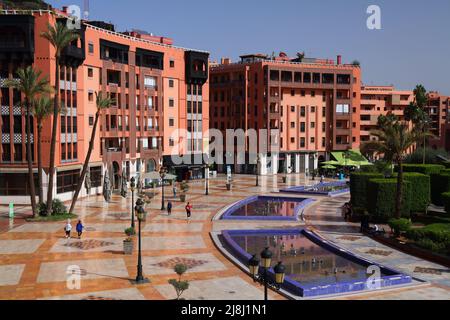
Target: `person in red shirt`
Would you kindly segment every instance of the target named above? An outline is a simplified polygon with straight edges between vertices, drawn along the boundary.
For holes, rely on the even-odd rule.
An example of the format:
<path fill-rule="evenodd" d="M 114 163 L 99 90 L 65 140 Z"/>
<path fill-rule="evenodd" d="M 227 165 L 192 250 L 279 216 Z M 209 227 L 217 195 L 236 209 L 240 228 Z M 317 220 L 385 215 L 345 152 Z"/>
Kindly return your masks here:
<path fill-rule="evenodd" d="M 188 202 L 185 208 L 188 222 L 191 216 L 192 204 L 191 206 L 190 202 Z"/>

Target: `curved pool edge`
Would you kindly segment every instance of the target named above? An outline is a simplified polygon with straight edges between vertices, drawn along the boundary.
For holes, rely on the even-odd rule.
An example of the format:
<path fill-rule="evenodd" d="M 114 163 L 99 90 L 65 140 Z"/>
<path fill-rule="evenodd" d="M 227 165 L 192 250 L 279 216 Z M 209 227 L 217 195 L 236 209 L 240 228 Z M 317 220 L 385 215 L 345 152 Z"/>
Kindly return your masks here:
<path fill-rule="evenodd" d="M 220 210 L 212 217 L 211 221 L 268 221 L 266 222 L 273 221 L 297 222 L 301 220 L 300 219 L 301 213 L 317 202 L 318 199 L 295 196 L 288 197 L 276 194 L 278 195 L 255 195 L 239 200 L 224 207 Z M 294 215 L 293 217 L 277 216 L 232 216 L 231 214 L 235 211 L 241 207 L 254 201 L 260 198 L 274 198 L 288 200 L 290 199 L 295 200 L 303 199 L 295 208 Z"/>
<path fill-rule="evenodd" d="M 346 282 L 342 282 L 335 284 L 320 286 L 303 286 L 299 283 L 286 277 L 286 281 L 283 290 L 282 294 L 293 299 L 324 298 L 338 296 L 369 293 L 375 291 L 394 289 L 407 286 L 413 286 L 412 277 L 393 269 L 374 262 L 351 252 L 331 243 L 313 231 L 301 227 L 296 229 L 250 230 L 227 230 L 220 232 L 214 232 L 216 238 L 214 241 L 214 236 L 212 232 L 213 242 L 217 241 L 216 246 L 221 252 L 248 274 L 246 262 L 252 257 L 231 239 L 231 235 L 236 234 L 250 235 L 253 234 L 287 234 L 302 233 L 310 240 L 325 248 L 354 262 L 366 266 L 373 265 L 377 266 L 386 273 L 391 273 L 392 275 L 382 277 L 380 282 L 380 288 L 372 289 L 367 287 L 367 281 Z M 232 252 L 226 248 L 224 246 L 219 238 L 220 234 Z M 272 269 L 268 271 L 272 277 L 275 276 Z"/>

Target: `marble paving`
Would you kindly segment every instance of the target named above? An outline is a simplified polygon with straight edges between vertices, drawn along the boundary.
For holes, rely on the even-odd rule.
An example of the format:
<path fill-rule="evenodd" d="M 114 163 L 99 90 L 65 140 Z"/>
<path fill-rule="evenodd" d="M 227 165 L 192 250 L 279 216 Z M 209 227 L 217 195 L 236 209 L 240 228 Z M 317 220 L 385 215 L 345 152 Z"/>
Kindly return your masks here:
<path fill-rule="evenodd" d="M 66 301 L 73 300 L 85 300 L 92 301 L 97 300 L 101 301 L 108 300 L 145 300 L 144 295 L 136 288 L 128 288 L 124 289 L 120 289 L 114 290 L 85 293 L 69 295 L 43 298 L 39 300 L 62 300 Z"/>
<path fill-rule="evenodd" d="M 213 254 L 207 253 L 205 254 L 199 254 L 177 255 L 154 257 L 147 257 L 143 258 L 143 265 L 145 274 L 149 275 L 170 274 L 175 276 L 174 267 L 178 264 L 185 264 L 188 268 L 187 273 L 194 273 L 226 270 L 225 265 L 218 260 Z"/>
<path fill-rule="evenodd" d="M 29 254 L 33 253 L 38 250 L 38 249 L 42 244 L 45 240 L 43 239 L 30 239 L 28 240 L 0 240 L 0 255 L 5 254 Z"/>
<path fill-rule="evenodd" d="M 37 280 L 38 283 L 43 283 L 67 281 L 68 276 L 70 276 L 74 270 L 81 273 L 81 280 L 87 280 L 101 278 L 128 278 L 129 275 L 123 259 L 94 259 L 92 260 L 77 260 L 54 262 L 45 262 L 41 264 Z"/>
<path fill-rule="evenodd" d="M 144 227 L 142 231 L 145 232 L 178 232 L 197 233 L 202 231 L 204 224 L 202 223 L 198 223 L 193 222 L 189 223 L 154 223 L 148 224 Z"/>
<path fill-rule="evenodd" d="M 263 291 L 260 289 L 253 286 L 249 286 L 248 282 L 245 281 L 238 277 L 230 277 L 228 278 L 223 278 L 208 280 L 191 281 L 189 289 L 184 293 L 182 297 L 188 300 L 259 300 L 263 299 Z M 155 288 L 167 299 L 174 299 L 176 296 L 174 289 L 171 285 L 160 285 Z"/>
<path fill-rule="evenodd" d="M 16 285 L 18 284 L 20 280 L 25 267 L 25 264 L 21 264 L 19 265 L 0 265 L 0 286 L 7 286 Z"/>
<path fill-rule="evenodd" d="M 59 231 L 63 232 L 64 228 L 64 222 L 58 224 L 52 223 L 30 223 L 22 225 L 9 231 L 9 232 L 14 233 L 53 233 L 57 231 Z"/>

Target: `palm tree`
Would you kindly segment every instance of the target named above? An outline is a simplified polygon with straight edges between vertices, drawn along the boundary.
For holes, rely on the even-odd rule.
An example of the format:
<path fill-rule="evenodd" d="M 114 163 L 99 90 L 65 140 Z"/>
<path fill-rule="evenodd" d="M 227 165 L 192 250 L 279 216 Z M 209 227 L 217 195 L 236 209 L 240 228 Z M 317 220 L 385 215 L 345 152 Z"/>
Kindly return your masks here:
<path fill-rule="evenodd" d="M 27 142 L 26 142 L 28 169 L 28 181 L 30 189 L 30 194 L 33 217 L 36 215 L 36 198 L 33 170 L 33 165 L 31 141 L 31 129 L 32 125 L 31 120 L 31 115 L 34 103 L 37 96 L 50 91 L 49 83 L 46 77 L 41 77 L 42 73 L 40 70 L 36 70 L 31 66 L 24 69 L 18 69 L 17 74 L 18 80 L 11 80 L 6 82 L 7 86 L 15 88 L 23 94 L 24 98 L 23 106 L 26 108 L 26 130 Z"/>
<path fill-rule="evenodd" d="M 423 143 L 423 164 L 427 163 L 426 162 L 426 147 L 427 137 L 430 137 L 429 131 L 431 119 L 425 111 L 425 107 L 428 101 L 427 95 L 427 91 L 423 85 L 417 85 L 414 91 L 414 101 L 407 106 L 404 111 L 404 115 L 406 120 L 412 122 L 414 126 L 417 131 L 422 133 Z"/>
<path fill-rule="evenodd" d="M 50 215 L 52 211 L 53 189 L 53 182 L 55 167 L 55 156 L 56 142 L 58 118 L 58 114 L 60 110 L 60 60 L 62 51 L 72 42 L 80 37 L 75 31 L 67 28 L 66 24 L 58 22 L 53 26 L 49 24 L 46 32 L 41 33 L 41 37 L 46 38 L 55 49 L 55 93 L 53 113 L 53 121 L 50 154 L 49 175 L 49 179 L 47 197 L 47 214 Z"/>
<path fill-rule="evenodd" d="M 72 214 L 75 206 L 85 178 L 87 172 L 90 159 L 94 146 L 97 127 L 101 111 L 104 109 L 108 108 L 116 102 L 108 96 L 104 96 L 101 91 L 100 93 L 96 93 L 96 101 L 97 111 L 95 115 L 95 118 L 90 140 L 89 147 L 83 166 L 81 174 L 79 178 L 75 194 L 72 200 L 71 206 L 69 212 Z"/>
<path fill-rule="evenodd" d="M 34 108 L 33 112 L 36 119 L 37 125 L 37 144 L 38 166 L 38 175 L 39 197 L 39 202 L 40 204 L 44 203 L 43 192 L 42 176 L 43 172 L 42 159 L 41 134 L 42 134 L 43 123 L 46 118 L 50 117 L 53 112 L 53 100 L 48 96 L 40 96 L 34 103 Z"/>
<path fill-rule="evenodd" d="M 376 136 L 378 140 L 364 143 L 364 148 L 375 150 L 380 154 L 383 154 L 386 161 L 396 163 L 398 167 L 395 214 L 396 218 L 400 218 L 402 210 L 403 188 L 403 160 L 407 153 L 409 148 L 415 144 L 422 136 L 415 130 L 410 130 L 406 124 L 401 122 L 397 118 L 395 121 L 392 116 L 389 118 L 382 116 L 380 116 L 378 125 L 380 129 L 371 131 L 371 135 Z"/>

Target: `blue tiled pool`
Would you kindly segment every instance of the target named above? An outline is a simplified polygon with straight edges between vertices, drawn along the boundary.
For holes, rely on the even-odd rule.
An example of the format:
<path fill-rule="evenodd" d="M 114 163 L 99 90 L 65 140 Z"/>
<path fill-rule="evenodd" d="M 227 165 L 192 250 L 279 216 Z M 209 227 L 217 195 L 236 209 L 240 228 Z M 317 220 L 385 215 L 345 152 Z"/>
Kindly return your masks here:
<path fill-rule="evenodd" d="M 313 201 L 312 199 L 300 198 L 279 197 L 259 196 L 253 196 L 236 203 L 227 209 L 220 219 L 229 220 L 297 220 L 299 215 L 304 208 Z"/>
<path fill-rule="evenodd" d="M 333 196 L 348 192 L 350 191 L 350 188 L 345 181 L 338 181 L 336 182 L 320 183 L 316 185 L 312 186 L 300 186 L 292 187 L 280 190 L 280 192 L 287 193 L 291 193 L 309 195 L 320 195 Z"/>
<path fill-rule="evenodd" d="M 280 260 L 286 267 L 286 280 L 283 288 L 296 295 L 305 297 L 359 291 L 368 289 L 367 281 L 372 273 L 367 273 L 368 267 L 376 264 L 358 257 L 322 239 L 313 233 L 305 229 L 295 230 L 278 230 L 238 231 L 226 231 L 222 233 L 227 249 L 245 265 L 254 253 L 258 255 L 267 246 L 274 253 L 273 266 Z M 378 266 L 380 271 L 380 287 L 410 283 L 411 277 L 382 266 Z"/>

